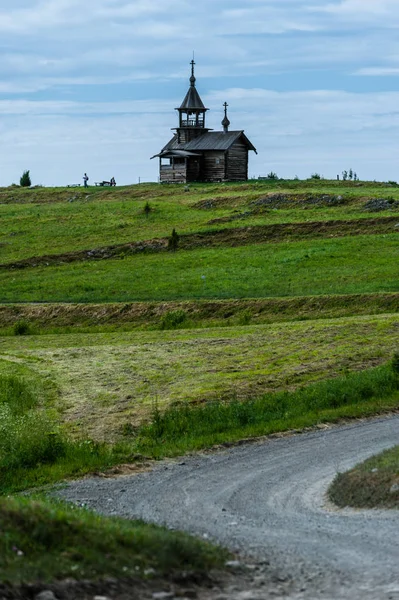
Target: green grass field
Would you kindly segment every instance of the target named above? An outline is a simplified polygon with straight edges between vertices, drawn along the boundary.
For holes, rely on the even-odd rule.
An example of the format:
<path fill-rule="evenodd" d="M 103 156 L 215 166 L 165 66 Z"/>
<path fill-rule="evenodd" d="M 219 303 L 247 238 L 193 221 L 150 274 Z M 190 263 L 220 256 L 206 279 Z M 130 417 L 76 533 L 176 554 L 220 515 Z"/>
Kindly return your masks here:
<path fill-rule="evenodd" d="M 399 262 L 399 246 L 397 234 L 386 235 L 362 236 L 304 242 L 253 245 L 240 247 L 184 251 L 159 255 L 143 255 L 114 260 L 76 262 L 69 265 L 32 268 L 0 272 L 0 302 L 92 302 L 163 301 L 208 298 L 252 298 L 388 292 L 399 292 L 399 279 L 397 266 Z"/>
<path fill-rule="evenodd" d="M 399 206 L 391 205 L 378 213 L 367 210 L 365 206 L 372 197 L 399 200 L 399 188 L 373 185 L 337 184 L 337 182 L 282 182 L 244 184 L 194 185 L 187 194 L 181 186 L 163 187 L 155 184 L 99 191 L 94 187 L 86 191 L 61 188 L 32 190 L 4 188 L 0 192 L 0 264 L 48 254 L 60 254 L 78 250 L 88 250 L 113 244 L 169 236 L 173 228 L 183 234 L 249 225 L 339 220 L 356 220 L 379 216 L 399 215 Z M 277 194 L 290 196 L 290 201 L 272 200 L 266 204 L 261 201 Z M 326 195 L 343 198 L 331 204 L 322 198 Z M 144 212 L 146 202 L 150 203 L 151 211 L 147 217 Z"/>
<path fill-rule="evenodd" d="M 399 187 L 391 184 L 318 181 L 249 182 L 241 184 L 198 184 L 185 191 L 184 186 L 138 185 L 107 190 L 2 188 L 0 194 L 0 410 L 2 416 L 0 450 L 0 490 L 3 495 L 126 463 L 141 469 L 143 461 L 277 431 L 316 426 L 327 421 L 370 416 L 399 408 L 397 377 L 391 370 L 392 357 L 399 351 Z M 115 556 L 134 538 L 141 540 L 142 552 L 131 546 L 132 564 L 156 566 L 160 573 L 167 567 L 162 556 L 147 560 L 156 545 L 170 543 L 172 563 L 178 566 L 185 562 L 178 550 L 187 543 L 150 528 L 113 524 L 48 505 L 26 505 L 25 501 L 8 500 L 0 502 L 0 527 L 9 532 L 2 540 L 0 568 L 10 581 L 18 580 L 18 563 L 9 541 L 14 536 L 20 546 L 28 544 L 18 524 L 47 522 L 53 554 L 64 556 L 73 540 L 57 545 L 52 530 L 71 522 L 76 530 L 91 529 L 90 544 L 101 551 L 101 537 L 116 539 Z M 120 575 L 112 561 L 99 562 L 96 552 L 86 562 L 87 548 L 49 571 L 40 536 L 35 539 L 20 578 L 68 576 L 77 560 L 82 577 L 98 577 L 99 572 Z M 213 549 L 188 545 L 194 571 L 220 564 Z M 181 237 L 176 252 L 167 251 L 167 240 L 174 227 Z M 123 245 L 116 258 L 106 247 Z M 101 260 L 90 259 L 83 251 L 96 251 Z M 143 243 L 140 252 L 127 246 L 136 242 Z M 143 210 L 147 201 L 151 209 L 147 216 Z M 159 247 L 152 242 L 163 237 Z"/>

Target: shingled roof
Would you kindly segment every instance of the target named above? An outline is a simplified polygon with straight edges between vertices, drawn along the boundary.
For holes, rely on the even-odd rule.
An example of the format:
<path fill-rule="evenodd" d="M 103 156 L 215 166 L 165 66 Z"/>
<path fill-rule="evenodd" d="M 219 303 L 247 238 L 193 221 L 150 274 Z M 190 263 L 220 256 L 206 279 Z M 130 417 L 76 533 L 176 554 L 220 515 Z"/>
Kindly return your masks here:
<path fill-rule="evenodd" d="M 223 151 L 229 150 L 234 143 L 241 138 L 242 142 L 247 146 L 249 150 L 253 150 L 257 153 L 256 149 L 246 136 L 242 130 L 240 131 L 218 132 L 208 132 L 186 143 L 179 144 L 177 134 L 166 144 L 159 154 L 154 155 L 160 157 L 165 156 L 176 151 L 195 152 L 210 151 L 214 150 Z"/>
<path fill-rule="evenodd" d="M 180 110 L 188 110 L 192 109 L 207 110 L 201 99 L 197 90 L 195 86 L 190 86 L 190 87 L 180 107 Z"/>

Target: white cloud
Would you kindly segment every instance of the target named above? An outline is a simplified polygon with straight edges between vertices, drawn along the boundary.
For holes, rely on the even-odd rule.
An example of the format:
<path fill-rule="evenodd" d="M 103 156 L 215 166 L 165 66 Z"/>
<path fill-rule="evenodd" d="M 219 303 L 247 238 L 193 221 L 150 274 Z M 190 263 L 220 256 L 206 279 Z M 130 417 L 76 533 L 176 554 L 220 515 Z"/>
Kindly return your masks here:
<path fill-rule="evenodd" d="M 399 131 L 399 92 L 361 94 L 325 91 L 279 93 L 271 90 L 259 89 L 230 88 L 203 94 L 203 101 L 212 109 L 208 114 L 208 126 L 219 130 L 223 114 L 222 103 L 227 99 L 232 130 L 243 129 L 258 150 L 258 156 L 250 154 L 250 175 L 264 175 L 272 170 L 277 171 L 280 176 L 292 177 L 296 174 L 303 178 L 316 171 L 333 178 L 345 168 L 353 167 L 361 177 L 396 179 L 396 150 Z M 181 98 L 169 101 L 97 103 L 33 102 L 16 104 L 0 102 L 2 143 L 8 150 L 2 161 L 3 166 L 0 176 L 0 185 L 7 185 L 17 180 L 24 169 L 30 168 L 34 182 L 49 185 L 61 185 L 78 182 L 84 171 L 88 172 L 92 181 L 114 175 L 118 183 L 135 183 L 139 179 L 156 181 L 158 176 L 158 162 L 149 158 L 158 152 L 171 136 L 170 128 L 177 125 L 177 116 L 173 108 Z"/>
<path fill-rule="evenodd" d="M 380 177 L 396 169 L 394 143 L 398 135 L 397 93 L 376 93 L 384 77 L 399 75 L 399 45 L 394 28 L 399 26 L 399 0 L 203 0 L 198 4 L 187 0 L 84 0 L 2 0 L 0 11 L 0 129 L 2 133 L 0 184 L 16 180 L 20 171 L 31 166 L 42 183 L 67 183 L 83 170 L 99 171 L 99 178 L 111 166 L 118 182 L 132 182 L 138 177 L 157 178 L 157 162 L 147 160 L 165 144 L 177 119 L 172 108 L 180 103 L 187 88 L 191 53 L 195 50 L 198 88 L 204 101 L 212 110 L 208 115 L 210 127 L 219 128 L 224 100 L 230 103 L 232 127 L 245 128 L 260 154 L 251 158 L 252 172 L 277 170 L 286 175 L 308 175 L 312 169 L 334 175 L 336 169 L 352 166 Z M 358 88 L 362 93 L 344 92 Z M 330 91 L 317 91 L 325 85 Z"/>

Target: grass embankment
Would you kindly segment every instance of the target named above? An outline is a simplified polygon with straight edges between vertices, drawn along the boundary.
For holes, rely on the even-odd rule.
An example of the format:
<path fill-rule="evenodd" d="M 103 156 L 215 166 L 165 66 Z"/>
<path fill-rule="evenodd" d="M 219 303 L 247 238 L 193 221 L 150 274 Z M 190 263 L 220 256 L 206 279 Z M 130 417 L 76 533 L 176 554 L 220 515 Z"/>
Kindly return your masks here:
<path fill-rule="evenodd" d="M 397 233 L 388 235 L 363 236 L 299 242 L 187 251 L 157 255 L 144 255 L 100 262 L 84 262 L 61 266 L 40 267 L 14 272 L 0 272 L 0 302 L 78 302 L 161 301 L 215 298 L 263 298 L 268 297 L 398 292 L 397 265 L 399 261 L 399 246 Z"/>
<path fill-rule="evenodd" d="M 105 333 L 115 331 L 183 329 L 200 329 L 212 327 L 224 327 L 244 325 L 258 325 L 293 321 L 327 319 L 360 315 L 393 314 L 399 312 L 399 293 L 370 294 L 311 296 L 284 298 L 213 300 L 153 302 L 86 304 L 45 303 L 39 304 L 16 304 L 0 305 L 0 335 L 29 335 L 75 333 Z"/>
<path fill-rule="evenodd" d="M 54 502 L 22 499 L 2 498 L 0 504 L 0 581 L 14 584 L 36 581 L 46 582 L 68 578 L 97 580 L 112 576 L 125 580 L 152 577 L 171 577 L 175 574 L 187 571 L 198 575 L 211 569 L 222 567 L 228 556 L 227 552 L 184 534 L 137 522 L 114 518 L 108 518 L 80 509 L 73 509 Z"/>
<path fill-rule="evenodd" d="M 329 497 L 335 504 L 341 507 L 368 508 L 394 508 L 399 509 L 399 446 L 367 460 L 347 473 L 338 474 L 329 491 Z"/>

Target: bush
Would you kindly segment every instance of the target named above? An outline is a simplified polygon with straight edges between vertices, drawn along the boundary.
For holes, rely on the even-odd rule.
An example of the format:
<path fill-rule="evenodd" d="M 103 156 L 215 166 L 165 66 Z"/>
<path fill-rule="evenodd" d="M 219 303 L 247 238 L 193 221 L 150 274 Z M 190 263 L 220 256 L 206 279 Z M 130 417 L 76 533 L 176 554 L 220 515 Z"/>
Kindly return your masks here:
<path fill-rule="evenodd" d="M 170 237 L 168 241 L 168 249 L 171 251 L 176 251 L 178 247 L 179 237 L 179 236 L 174 228 Z"/>
<path fill-rule="evenodd" d="M 176 309 L 178 310 L 168 311 L 162 318 L 160 326 L 161 330 L 169 329 L 173 329 L 177 327 L 186 321 L 187 315 L 185 311 L 181 309 Z"/>
<path fill-rule="evenodd" d="M 152 208 L 148 201 L 147 201 L 144 207 L 144 212 L 146 216 L 147 218 L 152 210 Z"/>
<path fill-rule="evenodd" d="M 52 463 L 65 453 L 66 445 L 58 432 L 54 431 L 54 423 L 46 414 L 37 409 L 28 411 L 22 415 L 15 416 L 7 404 L 2 404 L 0 408 L 0 467 L 7 468 L 30 468 L 41 464 Z"/>
<path fill-rule="evenodd" d="M 31 333 L 31 327 L 29 323 L 27 321 L 23 320 L 19 320 L 14 324 L 13 329 L 14 335 L 27 335 Z"/>
<path fill-rule="evenodd" d="M 20 185 L 23 187 L 30 187 L 31 185 L 30 171 L 29 170 L 25 170 L 27 171 L 24 171 L 20 179 Z"/>
<path fill-rule="evenodd" d="M 278 173 L 276 173 L 272 171 L 271 172 L 267 174 L 267 179 L 272 180 L 278 180 L 279 178 L 277 174 Z"/>
<path fill-rule="evenodd" d="M 318 173 L 312 173 L 311 175 L 311 179 L 319 180 L 321 179 L 321 175 Z"/>

